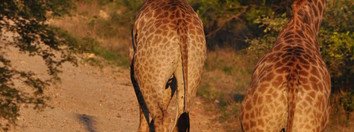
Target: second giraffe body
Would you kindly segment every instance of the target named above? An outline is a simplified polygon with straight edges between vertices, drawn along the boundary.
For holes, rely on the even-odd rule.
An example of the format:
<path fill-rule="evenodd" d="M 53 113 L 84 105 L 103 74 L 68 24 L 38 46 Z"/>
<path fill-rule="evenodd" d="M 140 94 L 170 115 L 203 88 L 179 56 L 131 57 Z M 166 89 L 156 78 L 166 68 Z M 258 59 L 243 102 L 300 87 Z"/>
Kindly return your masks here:
<path fill-rule="evenodd" d="M 241 120 L 242 126 L 244 131 L 260 132 L 263 131 L 278 132 L 284 129 L 288 132 L 294 131 L 297 132 L 315 132 L 323 131 L 328 121 L 330 108 L 329 104 L 330 86 L 330 76 L 320 54 L 319 46 L 317 42 L 317 36 L 322 18 L 325 5 L 325 0 L 295 0 L 293 4 L 293 17 L 285 28 L 280 34 L 275 45 L 272 49 L 270 53 L 266 54 L 258 63 L 253 75 L 251 84 L 248 90 L 242 105 Z"/>
<path fill-rule="evenodd" d="M 149 127 L 153 124 L 152 128 L 156 131 L 171 131 L 170 124 L 168 117 L 174 117 L 179 116 L 183 113 L 188 113 L 190 108 L 190 101 L 196 94 L 196 89 L 200 82 L 202 71 L 206 57 L 206 49 L 205 38 L 202 23 L 197 15 L 189 5 L 186 0 L 146 0 L 138 15 L 133 30 L 133 51 L 131 69 L 132 80 L 137 93 L 138 99 L 142 109 L 140 109 L 140 122 L 139 131 L 149 131 Z M 167 112 L 172 96 L 174 92 L 168 82 L 173 78 L 177 81 L 177 116 Z M 177 125 L 175 120 L 173 126 Z"/>

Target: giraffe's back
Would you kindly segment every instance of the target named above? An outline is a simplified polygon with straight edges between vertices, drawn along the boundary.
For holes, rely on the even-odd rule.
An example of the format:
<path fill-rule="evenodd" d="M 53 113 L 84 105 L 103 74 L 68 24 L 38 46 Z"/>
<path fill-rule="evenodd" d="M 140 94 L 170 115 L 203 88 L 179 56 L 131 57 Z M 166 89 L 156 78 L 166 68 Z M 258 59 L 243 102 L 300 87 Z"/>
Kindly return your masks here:
<path fill-rule="evenodd" d="M 330 76 L 320 54 L 319 44 L 317 42 L 317 36 L 324 12 L 325 0 L 294 0 L 293 7 L 293 16 L 278 37 L 276 43 L 271 52 L 265 55 L 258 63 L 252 78 L 252 82 L 242 105 L 241 119 L 242 125 L 245 131 L 281 131 L 281 129 L 286 129 L 286 131 L 299 131 L 303 132 L 308 131 L 323 131 L 328 121 L 329 115 Z"/>
<path fill-rule="evenodd" d="M 170 1 L 168 4 L 161 2 L 152 3 L 148 6 L 144 5 L 135 23 L 137 35 L 136 42 L 136 48 L 134 56 L 137 63 L 137 70 L 139 70 L 138 65 L 144 65 L 144 67 L 151 67 L 148 69 L 140 69 L 143 70 L 154 70 L 161 71 L 161 69 L 168 69 L 162 71 L 169 71 L 162 73 L 155 72 L 155 74 L 163 74 L 167 80 L 172 74 L 177 67 L 176 63 L 181 63 L 181 48 L 179 45 L 181 42 L 181 34 L 177 31 L 182 30 L 186 38 L 186 41 L 188 53 L 188 78 L 189 86 L 192 90 L 188 92 L 194 93 L 200 79 L 205 59 L 206 59 L 206 48 L 203 25 L 197 14 L 194 11 L 186 2 L 180 1 Z M 138 60 L 150 60 L 143 62 Z"/>
<path fill-rule="evenodd" d="M 293 103 L 295 104 L 293 124 L 293 130 L 306 131 L 304 130 L 320 131 L 321 125 L 325 124 L 327 120 L 327 114 L 322 114 L 323 110 L 328 112 L 328 97 L 330 93 L 330 84 L 329 75 L 319 54 L 315 54 L 306 50 L 300 46 L 296 46 L 296 44 L 288 44 L 292 46 L 286 46 L 279 50 L 274 50 L 263 57 L 258 63 L 253 76 L 251 85 L 247 92 L 247 95 L 242 106 L 243 111 L 241 115 L 242 120 L 249 120 L 243 122 L 243 128 L 247 131 L 258 131 L 260 130 L 279 131 L 286 128 L 288 122 L 289 106 Z M 295 102 L 291 102 L 289 102 L 289 90 L 295 90 Z M 314 127 L 311 122 L 320 122 Z"/>

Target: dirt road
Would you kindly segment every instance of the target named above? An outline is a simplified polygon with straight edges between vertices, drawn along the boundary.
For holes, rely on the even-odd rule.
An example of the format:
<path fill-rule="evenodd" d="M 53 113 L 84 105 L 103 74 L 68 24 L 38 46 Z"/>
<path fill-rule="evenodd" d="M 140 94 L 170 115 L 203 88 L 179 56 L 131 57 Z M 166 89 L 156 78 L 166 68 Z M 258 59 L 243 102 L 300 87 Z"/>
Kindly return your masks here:
<path fill-rule="evenodd" d="M 129 75 L 129 70 L 117 67 L 107 66 L 101 68 L 96 66 L 92 66 L 86 63 L 81 62 L 78 67 L 68 64 L 63 64 L 61 76 L 61 82 L 45 90 L 45 94 L 51 98 L 48 104 L 54 108 L 47 108 L 42 111 L 37 111 L 30 108 L 22 108 L 20 112 L 21 115 L 18 120 L 18 126 L 11 131 L 22 132 L 132 132 L 136 131 L 139 123 L 138 105 L 133 88 L 130 82 Z M 32 71 L 41 77 L 47 77 L 46 66 L 40 57 L 32 57 L 20 52 L 14 48 L 8 48 L 5 55 L 12 61 L 12 65 L 19 70 Z M 203 104 L 198 97 L 192 110 L 191 115 L 191 131 L 196 132 L 223 131 L 218 123 L 213 121 L 217 116 L 204 110 Z"/>
<path fill-rule="evenodd" d="M 46 94 L 50 96 L 51 99 L 48 103 L 54 108 L 47 108 L 40 112 L 38 112 L 29 108 L 22 109 L 18 124 L 15 131 L 30 131 L 34 132 L 43 131 L 116 131 L 133 130 L 137 128 L 138 116 L 138 106 L 133 89 L 130 84 L 130 81 L 128 77 L 128 71 L 123 69 L 110 67 L 102 68 L 91 66 L 81 62 L 78 67 L 73 66 L 70 64 L 65 64 L 62 68 L 63 72 L 60 76 L 62 80 L 58 84 L 53 86 L 46 90 Z M 30 57 L 24 54 L 21 54 L 14 49 L 10 49 L 11 51 L 7 53 L 16 69 L 19 69 L 34 72 L 40 76 L 46 76 L 46 68 L 40 57 Z"/>

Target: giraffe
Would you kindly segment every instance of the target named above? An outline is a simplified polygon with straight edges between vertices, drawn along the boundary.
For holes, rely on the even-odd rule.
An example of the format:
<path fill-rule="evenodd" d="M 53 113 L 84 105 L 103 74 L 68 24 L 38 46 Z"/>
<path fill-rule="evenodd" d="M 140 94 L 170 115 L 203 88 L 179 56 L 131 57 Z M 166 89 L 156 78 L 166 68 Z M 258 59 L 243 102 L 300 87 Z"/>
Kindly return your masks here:
<path fill-rule="evenodd" d="M 280 33 L 274 46 L 257 64 L 251 82 L 241 106 L 241 113 L 240 117 L 242 129 L 245 131 L 282 131 L 282 130 L 299 132 L 314 131 L 324 131 L 327 122 L 328 124 L 330 107 L 329 102 L 330 89 L 331 85 L 329 73 L 321 56 L 319 46 L 317 40 L 317 36 L 323 16 L 326 0 L 295 0 L 292 5 L 293 7 L 293 16 L 285 27 Z"/>
<path fill-rule="evenodd" d="M 140 106 L 140 122 L 138 131 L 183 131 L 183 129 L 189 130 L 189 118 L 190 104 L 192 99 L 196 94 L 196 90 L 200 82 L 204 64 L 206 57 L 206 42 L 204 32 L 203 25 L 197 14 L 187 2 L 187 0 L 145 0 L 138 14 L 133 28 L 132 35 L 131 72 L 131 78 Z M 172 114 L 167 111 L 174 93 L 176 93 L 177 99 L 177 111 L 175 115 Z M 172 87 L 173 82 L 177 83 L 175 88 Z M 182 126 L 180 130 L 174 126 Z M 173 121 L 169 118 L 173 116 L 175 116 Z M 177 118 L 187 120 L 177 121 Z M 175 123 L 170 127 L 171 122 Z"/>

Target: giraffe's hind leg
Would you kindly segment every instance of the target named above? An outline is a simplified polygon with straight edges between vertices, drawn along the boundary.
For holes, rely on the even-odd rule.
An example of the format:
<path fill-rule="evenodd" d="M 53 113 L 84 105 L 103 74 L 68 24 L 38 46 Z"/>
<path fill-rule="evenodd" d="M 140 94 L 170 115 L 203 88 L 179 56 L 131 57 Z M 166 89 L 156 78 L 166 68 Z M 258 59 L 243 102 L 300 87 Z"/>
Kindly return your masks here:
<path fill-rule="evenodd" d="M 163 103 L 163 98 L 157 92 L 153 91 L 148 91 L 152 89 L 152 87 L 141 86 L 143 87 L 141 91 L 145 101 L 146 107 L 151 118 L 151 122 L 150 120 L 147 120 L 145 119 L 150 117 L 143 114 L 145 113 L 142 111 L 141 110 L 140 118 L 140 122 L 139 131 L 145 131 L 149 126 L 153 125 L 151 129 L 150 127 L 150 131 L 160 132 L 165 131 L 164 127 L 163 126 L 164 110 L 162 105 Z"/>
<path fill-rule="evenodd" d="M 140 109 L 139 115 L 140 113 L 140 122 L 138 130 L 138 132 L 149 132 L 149 120 L 147 119 L 146 118 L 144 113 L 142 109 L 140 107 L 139 111 Z"/>
<path fill-rule="evenodd" d="M 164 114 L 164 126 L 166 129 L 167 127 L 169 131 L 172 131 L 175 127 L 176 116 L 177 108 L 176 110 L 177 106 L 176 103 L 177 103 L 176 99 L 177 85 L 177 80 L 174 74 L 168 81 L 166 85 L 166 89 L 165 89 L 163 97 L 164 97 L 163 103 L 164 109 L 166 109 L 165 113 Z"/>
<path fill-rule="evenodd" d="M 168 127 L 171 121 L 167 120 L 170 115 L 167 110 L 172 96 L 172 90 L 166 86 L 167 81 L 168 83 L 169 77 L 161 76 L 155 76 L 148 81 L 151 82 L 155 82 L 153 83 L 148 83 L 140 82 L 139 87 L 140 85 L 142 95 L 143 95 L 146 106 L 147 109 L 152 119 L 153 127 L 154 128 L 156 132 L 165 131 L 172 129 Z M 143 119 L 140 120 L 143 121 Z"/>
<path fill-rule="evenodd" d="M 162 101 L 160 105 L 160 109 L 162 113 L 163 116 L 162 117 L 158 117 L 154 119 L 155 126 L 156 132 L 164 131 L 164 132 L 168 131 L 168 132 L 172 130 L 175 125 L 173 123 L 175 119 L 174 120 L 174 115 L 173 111 L 169 111 L 169 108 L 171 101 L 173 93 L 173 89 L 171 86 L 167 86 L 165 90 L 163 90 L 163 97 Z"/>
<path fill-rule="evenodd" d="M 244 132 L 255 132 L 264 131 L 275 132 L 279 132 L 286 127 L 287 117 L 287 94 L 282 90 L 275 90 L 278 89 L 283 89 L 283 87 L 273 87 L 270 85 L 267 87 L 263 87 L 263 85 L 257 85 L 257 87 L 249 87 L 252 89 L 263 89 L 267 92 L 270 91 L 278 96 L 269 96 L 265 94 L 258 90 L 253 93 L 249 93 L 242 102 L 241 123 Z"/>

